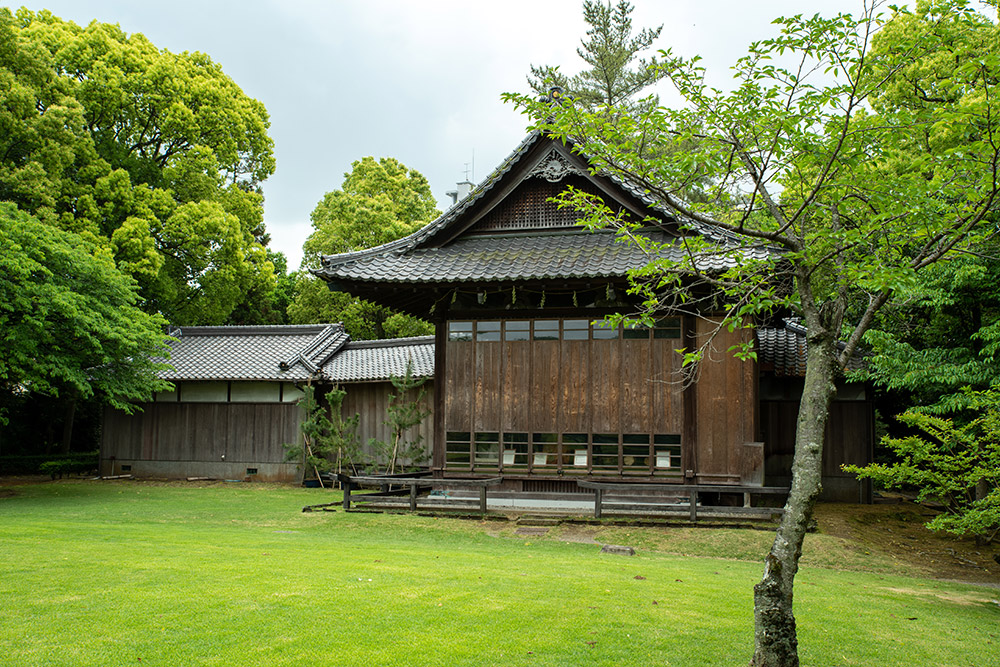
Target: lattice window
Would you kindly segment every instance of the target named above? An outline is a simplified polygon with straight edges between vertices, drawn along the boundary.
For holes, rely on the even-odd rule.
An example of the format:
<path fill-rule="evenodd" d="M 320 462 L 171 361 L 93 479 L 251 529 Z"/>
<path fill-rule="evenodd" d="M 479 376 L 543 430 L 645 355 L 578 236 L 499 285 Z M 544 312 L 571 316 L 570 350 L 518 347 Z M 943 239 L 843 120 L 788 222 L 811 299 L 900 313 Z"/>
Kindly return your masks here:
<path fill-rule="evenodd" d="M 560 209 L 547 199 L 557 196 L 566 189 L 567 183 L 584 190 L 593 191 L 583 179 L 568 179 L 558 183 L 552 183 L 536 178 L 527 180 L 513 193 L 470 229 L 470 232 L 490 233 L 500 231 L 556 229 L 573 229 L 580 214 L 571 208 Z"/>

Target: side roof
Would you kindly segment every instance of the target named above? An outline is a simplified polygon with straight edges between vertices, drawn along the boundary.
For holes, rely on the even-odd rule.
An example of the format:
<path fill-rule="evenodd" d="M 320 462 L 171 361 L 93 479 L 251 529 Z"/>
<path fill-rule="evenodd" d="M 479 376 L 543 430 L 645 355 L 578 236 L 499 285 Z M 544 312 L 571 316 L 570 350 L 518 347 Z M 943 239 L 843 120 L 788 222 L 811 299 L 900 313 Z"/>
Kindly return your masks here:
<path fill-rule="evenodd" d="M 808 345 L 806 335 L 808 330 L 797 318 L 786 318 L 783 327 L 771 327 L 757 329 L 758 359 L 761 370 L 779 376 L 805 377 Z M 854 371 L 862 369 L 865 363 L 864 357 L 856 354 L 848 363 L 846 371 Z M 838 349 L 844 349 L 846 343 L 838 342 Z"/>
<path fill-rule="evenodd" d="M 365 382 L 386 381 L 393 377 L 401 377 L 405 375 L 409 364 L 413 376 L 419 378 L 429 378 L 435 375 L 434 335 L 409 338 L 350 342 L 331 359 L 323 368 L 324 379 L 334 382 Z"/>
<path fill-rule="evenodd" d="M 312 378 L 334 382 L 364 382 L 387 381 L 392 377 L 405 375 L 408 364 L 414 377 L 434 377 L 434 336 L 362 341 L 352 341 L 341 324 L 313 325 L 178 327 L 169 332 L 174 340 L 170 341 L 171 358 L 160 360 L 174 367 L 157 374 L 163 379 L 174 381 L 304 381 Z"/>
<path fill-rule="evenodd" d="M 341 324 L 320 324 L 313 325 L 235 326 L 178 327 L 168 333 L 175 339 L 169 342 L 171 358 L 163 361 L 174 367 L 157 374 L 164 380 L 225 380 L 302 381 L 314 376 L 350 339 Z"/>

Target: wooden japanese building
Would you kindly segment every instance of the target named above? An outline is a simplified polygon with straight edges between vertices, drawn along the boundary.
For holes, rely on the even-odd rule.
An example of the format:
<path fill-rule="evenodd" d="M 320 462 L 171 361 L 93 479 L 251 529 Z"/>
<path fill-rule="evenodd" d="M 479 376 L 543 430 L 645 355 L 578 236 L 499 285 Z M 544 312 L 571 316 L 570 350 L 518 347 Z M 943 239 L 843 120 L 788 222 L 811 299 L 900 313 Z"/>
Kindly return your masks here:
<path fill-rule="evenodd" d="M 105 409 L 101 453 L 101 473 L 170 478 L 199 477 L 293 482 L 302 480 L 303 471 L 298 463 L 286 461 L 286 445 L 302 442 L 299 427 L 304 413 L 297 403 L 305 383 L 313 383 L 321 392 L 334 384 L 346 389 L 342 412 L 360 415 L 358 434 L 361 441 L 390 439 L 385 422 L 389 394 L 395 391 L 389 379 L 405 375 L 408 364 L 414 377 L 433 378 L 433 339 L 429 337 L 372 341 L 352 341 L 340 324 L 303 325 L 176 328 L 172 331 L 170 369 L 159 372 L 161 378 L 170 381 L 174 389 L 159 393 L 131 414 L 109 408 Z M 431 442 L 431 421 L 413 429 L 427 442 Z"/>
<path fill-rule="evenodd" d="M 583 157 L 536 132 L 532 134 L 481 184 L 438 219 L 408 237 L 371 249 L 325 257 L 317 274 L 335 290 L 345 291 L 433 321 L 436 325 L 433 470 L 442 477 L 503 476 L 507 489 L 529 492 L 575 491 L 579 479 L 717 485 L 758 485 L 787 482 L 787 433 L 794 425 L 795 377 L 766 368 L 763 378 L 770 395 L 782 397 L 762 407 L 760 365 L 735 359 L 726 349 L 756 335 L 753 330 L 715 332 L 720 314 L 704 308 L 698 315 L 667 312 L 650 328 L 609 327 L 601 320 L 606 314 L 636 309 L 629 300 L 627 271 L 647 264 L 652 257 L 633 244 L 620 243 L 610 231 L 589 232 L 577 225 L 577 213 L 549 201 L 569 186 L 601 197 L 607 205 L 637 220 L 656 219 L 643 233 L 664 245 L 658 256 L 677 259 L 684 250 L 680 240 L 686 234 L 701 234 L 725 246 L 725 236 L 707 225 L 684 226 L 644 193 L 614 178 L 591 173 Z M 837 429 L 827 449 L 831 472 L 843 462 L 866 462 L 871 446 L 871 406 L 864 405 Z M 711 352 L 699 365 L 696 382 L 690 382 L 679 349 L 695 349 L 716 332 Z M 708 272 L 730 268 L 732 260 L 722 253 L 703 256 L 700 268 Z M 800 342 L 793 335 L 768 345 L 772 358 Z M 856 481 L 844 499 L 858 499 Z"/>

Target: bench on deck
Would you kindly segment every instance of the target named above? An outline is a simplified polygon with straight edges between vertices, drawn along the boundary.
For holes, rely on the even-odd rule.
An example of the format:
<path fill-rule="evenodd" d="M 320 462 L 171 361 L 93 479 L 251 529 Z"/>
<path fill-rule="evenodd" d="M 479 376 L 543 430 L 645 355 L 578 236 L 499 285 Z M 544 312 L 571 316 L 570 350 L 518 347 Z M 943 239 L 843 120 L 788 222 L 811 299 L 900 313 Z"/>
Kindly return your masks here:
<path fill-rule="evenodd" d="M 698 518 L 698 492 L 713 493 L 744 493 L 744 506 L 740 508 L 725 508 L 745 514 L 779 514 L 783 511 L 779 508 L 751 508 L 750 499 L 753 494 L 774 495 L 781 495 L 789 493 L 789 488 L 739 485 L 698 485 L 663 483 L 633 483 L 605 482 L 586 480 L 578 480 L 577 485 L 582 488 L 594 490 L 595 503 L 594 518 L 601 518 L 605 492 L 626 492 L 634 494 L 638 492 L 651 492 L 656 494 L 682 495 L 687 494 L 689 499 L 689 519 L 696 522 Z"/>
<path fill-rule="evenodd" d="M 377 486 L 381 488 L 383 494 L 389 494 L 389 486 L 396 486 L 409 487 L 409 494 L 410 500 L 409 507 L 411 511 L 417 510 L 417 497 L 421 487 L 427 488 L 437 486 L 467 488 L 479 488 L 479 509 L 484 515 L 487 511 L 487 487 L 499 485 L 502 481 L 501 477 L 474 479 L 432 478 L 425 476 L 354 476 L 338 475 L 343 487 L 344 496 L 343 506 L 346 511 L 351 509 L 351 496 L 352 490 L 367 486 Z"/>

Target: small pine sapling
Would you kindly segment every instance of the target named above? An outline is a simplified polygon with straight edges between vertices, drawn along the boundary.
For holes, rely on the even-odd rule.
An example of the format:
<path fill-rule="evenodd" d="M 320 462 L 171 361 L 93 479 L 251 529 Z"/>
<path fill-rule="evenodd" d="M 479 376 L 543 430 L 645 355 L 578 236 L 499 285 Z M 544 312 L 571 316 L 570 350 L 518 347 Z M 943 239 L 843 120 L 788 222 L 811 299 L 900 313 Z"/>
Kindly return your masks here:
<path fill-rule="evenodd" d="M 426 388 L 423 387 L 427 378 L 414 378 L 413 373 L 412 362 L 408 362 L 405 375 L 401 377 L 392 377 L 391 381 L 396 391 L 390 395 L 385 423 L 390 429 L 390 442 L 387 443 L 373 439 L 368 442 L 371 447 L 382 454 L 382 458 L 387 461 L 385 470 L 390 474 L 395 474 L 397 467 L 401 470 L 414 467 L 426 459 L 427 455 L 422 445 L 423 435 L 419 433 L 408 433 L 414 427 L 419 425 L 431 412 L 425 405 Z"/>
<path fill-rule="evenodd" d="M 311 385 L 307 385 L 299 402 L 305 413 L 300 428 L 302 435 L 302 444 L 286 445 L 286 460 L 302 460 L 307 469 L 311 468 L 322 487 L 322 474 L 330 472 L 334 467 L 331 457 L 335 458 L 337 473 L 347 467 L 354 469 L 358 462 L 360 449 L 356 431 L 359 421 L 358 413 L 346 419 L 342 417 L 341 410 L 346 391 L 336 386 L 330 389 L 325 396 L 318 399 L 315 390 Z"/>

